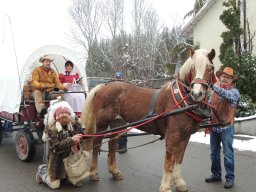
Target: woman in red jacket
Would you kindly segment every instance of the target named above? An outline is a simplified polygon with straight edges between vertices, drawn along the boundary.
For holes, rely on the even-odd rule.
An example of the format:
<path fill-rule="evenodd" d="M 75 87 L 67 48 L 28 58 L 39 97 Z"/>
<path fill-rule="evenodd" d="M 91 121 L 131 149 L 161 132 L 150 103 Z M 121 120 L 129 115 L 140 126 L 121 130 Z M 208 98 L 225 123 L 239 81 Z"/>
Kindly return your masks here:
<path fill-rule="evenodd" d="M 69 88 L 69 87 L 73 82 L 78 80 L 79 78 L 79 74 L 77 73 L 73 73 L 72 71 L 74 66 L 72 62 L 69 59 L 67 62 L 66 60 L 65 67 L 65 72 L 60 74 L 59 77 L 61 83 L 67 88 Z"/>
<path fill-rule="evenodd" d="M 74 111 L 77 116 L 80 117 L 83 107 L 85 100 L 85 95 L 82 93 L 73 93 L 77 91 L 79 92 L 83 91 L 83 87 L 80 83 L 80 85 L 75 85 L 78 83 L 79 79 L 79 74 L 77 73 L 72 73 L 73 67 L 74 67 L 73 63 L 69 60 L 65 62 L 65 72 L 60 74 L 59 77 L 60 81 L 68 90 L 68 91 L 64 96 L 65 101 L 67 101 L 70 105 Z M 69 91 L 74 92 L 72 93 L 68 93 Z"/>

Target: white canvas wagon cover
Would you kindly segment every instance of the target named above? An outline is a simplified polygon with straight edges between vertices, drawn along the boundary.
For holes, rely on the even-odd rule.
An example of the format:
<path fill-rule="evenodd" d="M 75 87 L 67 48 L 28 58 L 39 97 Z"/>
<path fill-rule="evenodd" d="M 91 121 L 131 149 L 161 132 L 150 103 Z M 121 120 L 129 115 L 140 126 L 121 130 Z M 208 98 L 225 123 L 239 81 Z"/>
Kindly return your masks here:
<path fill-rule="evenodd" d="M 50 55 L 54 58 L 53 63 L 51 67 L 60 73 L 64 71 L 64 64 L 66 60 L 71 60 L 74 64 L 74 72 L 78 72 L 83 81 L 84 88 L 88 93 L 88 88 L 87 79 L 85 71 L 85 62 L 79 59 L 76 53 L 64 47 L 56 45 L 50 45 L 44 46 L 36 50 L 23 62 L 18 63 L 12 47 L 0 44 L 1 69 L 0 70 L 0 112 L 5 111 L 11 113 L 15 113 L 19 112 L 20 105 L 22 96 L 23 87 L 27 80 L 31 75 L 34 68 L 40 65 L 39 60 L 40 57 L 46 54 Z"/>

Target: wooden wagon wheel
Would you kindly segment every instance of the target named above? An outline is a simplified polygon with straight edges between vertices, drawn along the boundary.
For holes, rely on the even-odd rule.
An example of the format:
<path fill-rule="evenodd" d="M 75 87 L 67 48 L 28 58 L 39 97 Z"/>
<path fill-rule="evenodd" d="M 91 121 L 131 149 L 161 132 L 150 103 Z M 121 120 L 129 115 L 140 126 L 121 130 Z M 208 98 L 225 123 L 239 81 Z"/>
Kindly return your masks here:
<path fill-rule="evenodd" d="M 16 150 L 17 155 L 18 157 L 21 161 L 30 162 L 33 158 L 35 154 L 36 150 L 36 143 L 32 134 L 29 130 L 21 130 L 17 132 L 15 140 Z"/>

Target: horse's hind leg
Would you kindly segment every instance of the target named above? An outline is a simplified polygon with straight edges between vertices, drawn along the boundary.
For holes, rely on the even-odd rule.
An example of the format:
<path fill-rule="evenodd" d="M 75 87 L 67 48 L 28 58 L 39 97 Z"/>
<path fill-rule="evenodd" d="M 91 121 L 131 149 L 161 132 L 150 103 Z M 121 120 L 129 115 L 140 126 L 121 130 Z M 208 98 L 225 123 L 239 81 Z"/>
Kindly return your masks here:
<path fill-rule="evenodd" d="M 121 172 L 117 165 L 116 161 L 116 157 L 115 155 L 116 153 L 117 139 L 113 139 L 109 141 L 109 145 L 108 162 L 108 169 L 110 173 L 111 173 L 114 180 L 122 180 L 123 178 L 121 174 Z"/>
<path fill-rule="evenodd" d="M 104 138 L 100 137 L 96 137 L 96 139 L 95 137 L 93 143 L 94 149 L 93 147 L 92 161 L 90 173 L 90 180 L 93 181 L 97 181 L 99 180 L 98 171 L 98 154 L 100 151 L 102 140 Z"/>
<path fill-rule="evenodd" d="M 122 178 L 121 172 L 117 165 L 116 158 L 116 153 L 117 139 L 112 139 L 109 141 L 109 145 L 108 162 L 108 169 L 109 171 L 112 175 L 113 179 L 118 180 L 124 179 Z M 110 123 L 110 127 L 113 128 L 115 128 L 124 124 L 125 122 L 121 119 L 116 119 Z"/>

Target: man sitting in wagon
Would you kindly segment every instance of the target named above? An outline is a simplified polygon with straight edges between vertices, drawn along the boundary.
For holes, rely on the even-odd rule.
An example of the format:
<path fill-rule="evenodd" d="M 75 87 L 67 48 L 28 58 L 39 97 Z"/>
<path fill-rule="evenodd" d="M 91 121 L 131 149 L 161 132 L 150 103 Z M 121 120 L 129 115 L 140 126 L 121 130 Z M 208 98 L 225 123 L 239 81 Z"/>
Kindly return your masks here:
<path fill-rule="evenodd" d="M 41 118 L 42 117 L 46 114 L 47 111 L 45 107 L 44 98 L 49 99 L 49 93 L 53 91 L 55 89 L 62 90 L 66 91 L 67 89 L 60 82 L 58 75 L 51 67 L 51 63 L 53 60 L 47 55 L 42 56 L 39 60 L 42 64 L 42 66 L 40 66 L 34 69 L 32 75 L 32 81 L 33 95 L 35 102 L 36 109 Z"/>

